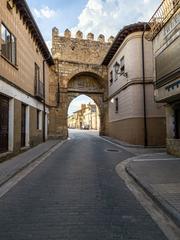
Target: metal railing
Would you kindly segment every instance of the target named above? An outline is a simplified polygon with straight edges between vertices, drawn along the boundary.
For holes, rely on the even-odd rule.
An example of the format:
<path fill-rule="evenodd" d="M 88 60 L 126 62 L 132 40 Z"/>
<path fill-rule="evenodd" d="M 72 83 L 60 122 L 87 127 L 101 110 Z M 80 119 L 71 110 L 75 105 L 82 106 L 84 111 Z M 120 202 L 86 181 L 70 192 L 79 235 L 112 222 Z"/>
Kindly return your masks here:
<path fill-rule="evenodd" d="M 35 96 L 41 99 L 44 99 L 44 94 L 43 91 L 44 93 L 43 89 L 44 87 L 43 82 L 42 82 L 39 80 L 36 81 L 35 92 Z"/>
<path fill-rule="evenodd" d="M 146 38 L 149 40 L 153 40 L 158 33 L 160 32 L 163 27 L 168 21 L 180 8 L 180 0 L 163 0 L 159 7 L 154 14 L 148 23 L 151 29 L 146 35 Z"/>

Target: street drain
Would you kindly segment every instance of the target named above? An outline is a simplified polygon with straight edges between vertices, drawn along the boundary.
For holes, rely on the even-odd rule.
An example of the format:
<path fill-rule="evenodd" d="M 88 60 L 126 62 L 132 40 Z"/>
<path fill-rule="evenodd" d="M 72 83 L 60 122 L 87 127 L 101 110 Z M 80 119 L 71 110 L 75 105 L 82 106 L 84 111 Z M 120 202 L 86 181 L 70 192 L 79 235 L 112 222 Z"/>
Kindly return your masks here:
<path fill-rule="evenodd" d="M 117 149 L 107 149 L 104 151 L 109 152 L 119 152 L 119 150 Z"/>

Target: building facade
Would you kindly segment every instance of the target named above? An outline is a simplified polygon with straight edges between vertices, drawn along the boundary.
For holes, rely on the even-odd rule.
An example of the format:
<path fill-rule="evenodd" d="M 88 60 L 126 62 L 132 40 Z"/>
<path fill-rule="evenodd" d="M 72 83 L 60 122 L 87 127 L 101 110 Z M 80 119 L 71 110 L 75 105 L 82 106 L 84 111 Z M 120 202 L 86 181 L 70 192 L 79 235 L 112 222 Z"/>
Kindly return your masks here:
<path fill-rule="evenodd" d="M 67 115 L 69 106 L 72 100 L 83 94 L 91 98 L 98 106 L 100 114 L 100 134 L 104 134 L 106 125 L 107 113 L 107 74 L 107 67 L 100 65 L 103 59 L 112 43 L 113 37 L 110 37 L 107 42 L 105 38 L 101 33 L 96 40 L 91 32 L 85 38 L 82 32 L 77 31 L 75 38 L 68 29 L 65 31 L 63 36 L 59 34 L 59 30 L 57 28 L 53 28 L 52 33 L 52 54 L 55 64 L 52 77 L 50 79 L 50 102 L 52 106 L 50 113 L 50 136 L 54 138 L 62 138 L 64 139 L 68 137 L 68 132 Z"/>
<path fill-rule="evenodd" d="M 165 145 L 165 114 L 163 105 L 155 103 L 153 92 L 154 94 L 153 75 L 153 65 L 152 42 L 147 41 L 144 37 L 145 31 L 148 31 L 149 29 L 146 23 L 137 23 L 124 27 L 118 34 L 103 61 L 104 65 L 108 66 L 108 108 L 109 120 L 106 134 L 127 143 L 148 146 L 158 146 Z"/>
<path fill-rule="evenodd" d="M 151 30 L 147 36 L 148 40 L 153 40 L 153 45 L 155 61 L 155 91 L 154 93 L 156 101 L 164 103 L 166 111 L 167 141 L 167 151 L 172 154 L 180 156 L 180 0 L 164 0 L 151 19 L 149 23 Z M 161 19 L 158 21 L 155 19 Z"/>
<path fill-rule="evenodd" d="M 1 0 L 0 9 L 0 91 L 0 153 L 9 152 L 18 152 L 20 149 L 38 144 L 47 138 L 48 130 L 49 97 L 49 86 L 48 82 L 50 67 L 53 63 L 53 60 L 31 13 L 25 0 L 15 0 L 13 1 Z"/>
<path fill-rule="evenodd" d="M 82 104 L 81 107 L 81 109 L 75 112 L 71 115 L 68 118 L 68 126 L 69 128 L 84 129 L 99 130 L 100 126 L 99 116 L 99 112 L 98 107 L 94 104 Z"/>

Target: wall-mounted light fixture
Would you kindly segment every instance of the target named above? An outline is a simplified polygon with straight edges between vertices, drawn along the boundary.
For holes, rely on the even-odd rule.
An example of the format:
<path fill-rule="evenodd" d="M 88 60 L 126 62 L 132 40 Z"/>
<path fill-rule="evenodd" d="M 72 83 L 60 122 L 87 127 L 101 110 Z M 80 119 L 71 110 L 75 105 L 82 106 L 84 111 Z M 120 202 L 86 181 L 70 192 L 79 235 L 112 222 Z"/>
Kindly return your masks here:
<path fill-rule="evenodd" d="M 116 74 L 122 75 L 127 78 L 128 78 L 128 73 L 123 71 L 122 72 L 121 66 L 117 61 L 114 65 L 115 70 Z"/>

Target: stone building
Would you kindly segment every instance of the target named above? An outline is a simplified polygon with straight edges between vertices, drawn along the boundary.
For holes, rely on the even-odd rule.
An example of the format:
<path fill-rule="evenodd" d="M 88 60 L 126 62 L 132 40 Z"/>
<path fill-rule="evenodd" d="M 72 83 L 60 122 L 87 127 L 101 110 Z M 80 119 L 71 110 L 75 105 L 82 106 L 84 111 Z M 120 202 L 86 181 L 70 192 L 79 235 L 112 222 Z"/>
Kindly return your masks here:
<path fill-rule="evenodd" d="M 155 96 L 155 100 L 164 104 L 166 109 L 167 143 L 167 151 L 172 154 L 180 156 L 180 0 L 164 0 L 151 19 L 149 23 L 151 30 L 146 37 L 151 41 L 153 40 L 153 46 L 155 61 L 155 90 L 154 94 Z"/>
<path fill-rule="evenodd" d="M 78 31 L 75 38 L 72 38 L 71 33 L 68 29 L 65 31 L 64 36 L 60 36 L 58 28 L 54 28 L 52 32 L 52 52 L 55 65 L 53 68 L 53 73 L 50 79 L 50 101 L 52 106 L 50 113 L 50 136 L 53 137 L 68 138 L 67 114 L 68 108 L 72 100 L 82 94 L 89 96 L 98 106 L 100 113 L 100 132 L 102 135 L 105 131 L 105 124 L 107 117 L 107 67 L 101 65 L 102 60 L 107 52 L 113 39 L 112 36 L 106 43 L 104 36 L 100 35 L 97 40 L 94 39 L 94 35 L 90 32 L 85 40 L 83 37 L 83 32 Z"/>
<path fill-rule="evenodd" d="M 16 152 L 25 147 L 28 147 L 40 143 L 47 137 L 49 105 L 49 67 L 53 64 L 53 60 L 39 30 L 33 17 L 25 0 L 15 0 L 13 1 L 1 0 L 0 9 L 0 93 L 0 153 L 5 152 Z"/>
<path fill-rule="evenodd" d="M 82 128 L 86 129 L 99 130 L 99 112 L 98 107 L 94 104 L 88 104 L 84 107 L 83 122 Z"/>
<path fill-rule="evenodd" d="M 165 114 L 163 105 L 155 103 L 153 93 L 154 93 L 153 63 L 152 46 L 152 42 L 147 41 L 144 37 L 144 33 L 149 30 L 149 29 L 146 23 L 136 23 L 124 27 L 117 35 L 110 49 L 104 59 L 102 64 L 108 67 L 108 105 L 109 119 L 108 128 L 106 128 L 106 134 L 110 136 L 131 144 L 150 146 L 157 145 L 165 145 Z"/>
<path fill-rule="evenodd" d="M 98 107 L 94 104 L 90 104 L 90 103 L 88 104 L 82 104 L 80 109 L 72 114 L 73 115 L 68 116 L 68 126 L 69 128 L 84 129 L 88 129 L 99 130 L 99 112 Z"/>

